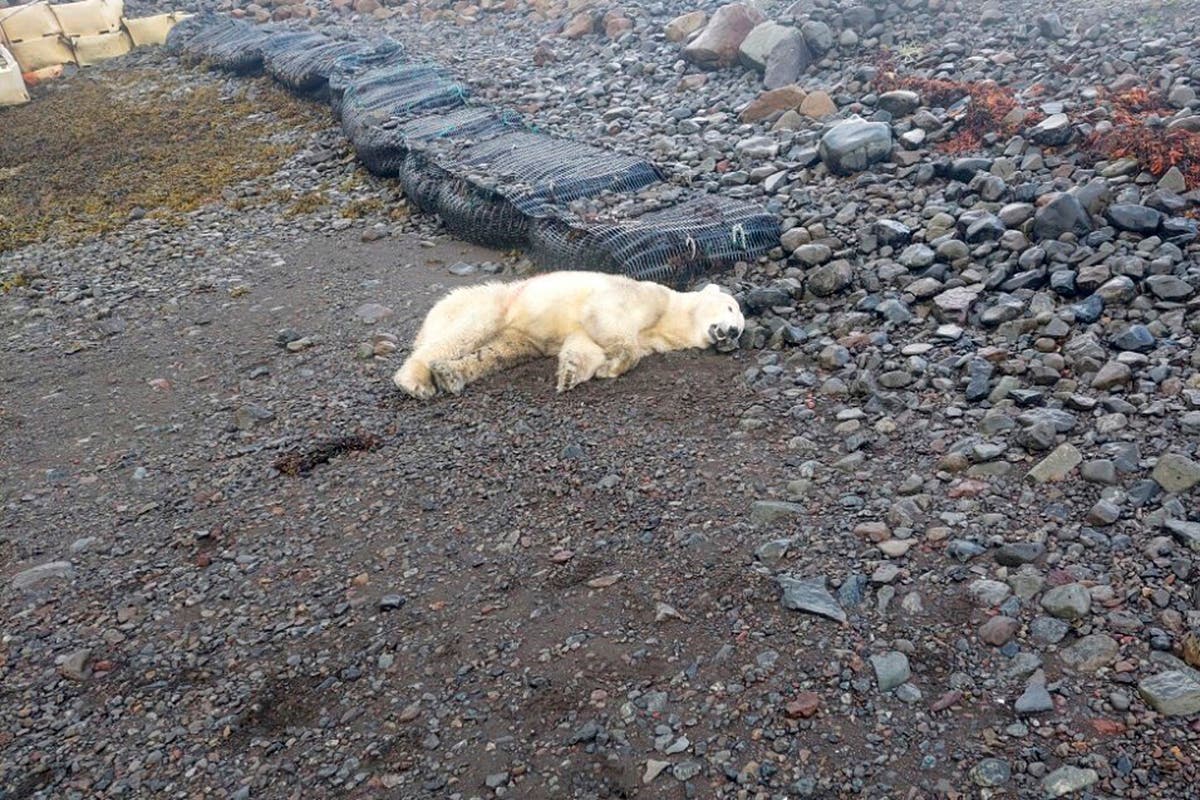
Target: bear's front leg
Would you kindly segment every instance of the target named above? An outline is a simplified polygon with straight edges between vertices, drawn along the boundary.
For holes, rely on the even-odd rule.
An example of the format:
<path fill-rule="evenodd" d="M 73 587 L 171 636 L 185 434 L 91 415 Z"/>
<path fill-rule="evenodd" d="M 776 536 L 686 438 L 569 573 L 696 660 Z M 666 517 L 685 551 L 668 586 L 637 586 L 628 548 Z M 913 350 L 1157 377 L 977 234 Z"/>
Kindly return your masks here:
<path fill-rule="evenodd" d="M 567 391 L 592 378 L 605 360 L 605 353 L 597 344 L 584 334 L 577 333 L 567 337 L 560 350 L 558 358 L 557 383 L 556 389 L 558 393 Z"/>

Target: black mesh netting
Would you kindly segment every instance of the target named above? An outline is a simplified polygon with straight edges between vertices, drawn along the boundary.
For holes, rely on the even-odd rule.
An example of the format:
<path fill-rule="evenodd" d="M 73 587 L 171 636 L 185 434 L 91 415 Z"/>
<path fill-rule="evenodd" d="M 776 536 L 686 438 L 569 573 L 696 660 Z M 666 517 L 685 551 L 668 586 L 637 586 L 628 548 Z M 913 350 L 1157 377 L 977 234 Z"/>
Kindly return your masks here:
<path fill-rule="evenodd" d="M 345 91 L 352 83 L 368 72 L 385 65 L 403 63 L 405 55 L 402 45 L 391 38 L 383 38 L 367 51 L 341 56 L 335 59 L 328 76 L 328 99 L 335 116 L 341 117 L 342 99 Z"/>
<path fill-rule="evenodd" d="M 441 184 L 437 198 L 437 212 L 451 231 L 469 241 L 503 247 L 523 246 L 528 240 L 531 221 L 551 213 L 573 200 L 609 192 L 631 192 L 663 179 L 658 167 L 640 158 L 613 153 L 579 143 L 520 129 L 460 148 L 452 154 L 440 154 L 440 163 L 456 177 Z"/>
<path fill-rule="evenodd" d="M 180 41 L 182 53 L 188 58 L 204 62 L 216 68 L 240 74 L 256 72 L 263 67 L 263 47 L 268 40 L 277 37 L 302 37 L 309 34 L 292 31 L 279 31 L 263 26 L 257 26 L 238 20 L 221 20 L 213 24 L 204 26 Z"/>
<path fill-rule="evenodd" d="M 422 151 L 410 150 L 405 155 L 399 175 L 405 197 L 420 210 L 427 213 L 436 213 L 439 188 L 445 182 L 451 179 L 452 175 L 429 158 Z"/>
<path fill-rule="evenodd" d="M 353 143 L 371 127 L 377 127 L 392 118 L 406 119 L 441 109 L 457 107 L 465 104 L 467 91 L 440 67 L 428 65 L 394 64 L 376 68 L 351 79 L 342 92 L 339 104 L 343 130 Z"/>
<path fill-rule="evenodd" d="M 205 12 L 184 18 L 175 24 L 169 31 L 164 44 L 165 51 L 176 56 L 185 55 L 184 48 L 187 42 L 217 26 L 221 26 L 234 21 L 228 18 L 218 17 L 211 12 Z"/>
<path fill-rule="evenodd" d="M 377 126 L 371 126 L 359 132 L 354 144 L 357 156 L 367 169 L 375 174 L 387 177 L 397 177 L 409 150 L 431 141 L 450 140 L 457 142 L 481 141 L 498 135 L 523 123 L 516 114 L 500 114 L 486 108 L 464 107 L 441 114 L 436 114 L 409 120 L 392 119 Z"/>
<path fill-rule="evenodd" d="M 295 91 L 305 93 L 316 93 L 326 88 L 335 63 L 341 57 L 360 54 L 369 50 L 371 45 L 361 41 L 334 40 L 319 34 L 315 34 L 311 40 L 289 39 L 276 45 L 274 38 L 264 46 L 264 69 L 275 78 Z"/>
<path fill-rule="evenodd" d="M 662 210 L 649 212 L 635 219 L 586 222 L 571 214 L 554 215 L 537 221 L 530 232 L 529 253 L 531 260 L 542 269 L 580 269 L 624 274 L 634 278 L 684 288 L 707 273 L 728 268 L 739 261 L 752 260 L 779 245 L 779 219 L 757 206 L 712 195 L 704 195 Z"/>

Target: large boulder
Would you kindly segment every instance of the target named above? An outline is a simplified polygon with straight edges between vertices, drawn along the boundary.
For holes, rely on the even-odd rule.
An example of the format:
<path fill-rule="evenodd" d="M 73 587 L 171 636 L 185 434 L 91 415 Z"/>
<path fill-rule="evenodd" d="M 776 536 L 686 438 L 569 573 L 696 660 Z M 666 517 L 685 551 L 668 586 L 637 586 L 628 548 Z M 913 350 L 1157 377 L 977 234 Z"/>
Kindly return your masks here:
<path fill-rule="evenodd" d="M 822 138 L 819 145 L 819 154 L 828 169 L 837 174 L 849 174 L 867 169 L 870 165 L 890 156 L 893 144 L 890 126 L 881 122 L 869 122 L 855 115 L 831 128 Z"/>
<path fill-rule="evenodd" d="M 765 70 L 768 59 L 775 46 L 789 37 L 793 34 L 799 35 L 799 30 L 770 21 L 765 21 L 754 27 L 739 46 L 739 59 L 742 65 L 748 69 Z"/>
<path fill-rule="evenodd" d="M 813 62 L 813 55 L 801 34 L 793 29 L 793 32 L 778 42 L 767 57 L 764 78 L 764 86 L 770 90 L 795 83 L 803 72 Z"/>
<path fill-rule="evenodd" d="M 746 4 L 735 3 L 719 7 L 705 28 L 682 51 L 686 59 L 703 68 L 714 69 L 731 66 L 737 61 L 741 44 L 749 34 L 764 18 L 762 12 Z"/>

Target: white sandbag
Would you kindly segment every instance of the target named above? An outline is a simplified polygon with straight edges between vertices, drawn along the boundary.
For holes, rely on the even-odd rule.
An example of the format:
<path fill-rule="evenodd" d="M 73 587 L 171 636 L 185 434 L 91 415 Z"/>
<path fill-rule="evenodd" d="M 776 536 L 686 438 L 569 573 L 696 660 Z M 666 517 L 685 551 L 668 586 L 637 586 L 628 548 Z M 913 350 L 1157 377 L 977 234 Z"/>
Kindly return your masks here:
<path fill-rule="evenodd" d="M 56 36 L 62 33 L 61 25 L 46 1 L 9 8 L 0 9 L 0 28 L 10 44 L 39 39 L 49 36 Z"/>
<path fill-rule="evenodd" d="M 63 33 L 72 38 L 120 31 L 124 7 L 123 0 L 78 0 L 80 1 L 50 6 L 60 25 Z"/>
<path fill-rule="evenodd" d="M 29 96 L 19 68 L 14 56 L 2 46 L 0 46 L 0 106 L 18 105 L 29 101 Z"/>
<path fill-rule="evenodd" d="M 161 45 L 165 43 L 167 36 L 176 23 L 192 15 L 179 12 L 173 12 L 138 18 L 123 18 L 122 22 L 125 28 L 129 33 L 135 47 L 151 45 Z"/>
<path fill-rule="evenodd" d="M 10 49 L 22 72 L 32 72 L 49 67 L 75 63 L 75 56 L 69 42 L 60 35 L 54 35 L 13 43 Z"/>
<path fill-rule="evenodd" d="M 93 65 L 102 61 L 127 54 L 132 48 L 133 44 L 128 33 L 123 30 L 89 36 L 72 37 L 71 42 L 76 62 L 82 67 Z"/>

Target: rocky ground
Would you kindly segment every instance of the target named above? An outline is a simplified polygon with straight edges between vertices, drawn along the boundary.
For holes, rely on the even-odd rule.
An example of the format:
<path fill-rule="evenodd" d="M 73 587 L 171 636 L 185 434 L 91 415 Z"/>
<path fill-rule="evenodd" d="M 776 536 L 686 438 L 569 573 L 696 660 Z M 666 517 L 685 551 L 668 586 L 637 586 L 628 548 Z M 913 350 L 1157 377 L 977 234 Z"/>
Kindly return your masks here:
<path fill-rule="evenodd" d="M 399 397 L 387 381 L 425 309 L 446 287 L 524 268 L 518 257 L 458 245 L 439 234 L 436 220 L 407 213 L 397 187 L 357 171 L 337 131 L 319 116 L 298 120 L 268 84 L 191 71 L 152 51 L 74 77 L 112 81 L 134 68 L 213 88 L 214 115 L 252 93 L 274 161 L 250 182 L 228 178 L 200 208 L 129 209 L 128 223 L 102 234 L 79 227 L 0 255 L 3 398 L 0 402 L 0 601 L 9 620 L 0 639 L 0 797 L 1000 797 L 1195 798 L 1200 780 L 1200 333 L 1195 134 L 1199 127 L 1196 3 L 769 3 L 733 10 L 687 4 L 421 3 L 390 6 L 359 2 L 234 8 L 248 17 L 303 17 L 320 28 L 387 32 L 457 71 L 481 99 L 522 108 L 543 129 L 654 157 L 678 181 L 767 204 L 784 220 L 782 249 L 721 279 L 741 297 L 751 325 L 739 352 L 655 358 L 621 379 L 555 398 L 547 365 L 532 364 L 453 399 L 422 405 Z M 720 37 L 766 20 L 749 42 L 730 50 Z"/>

